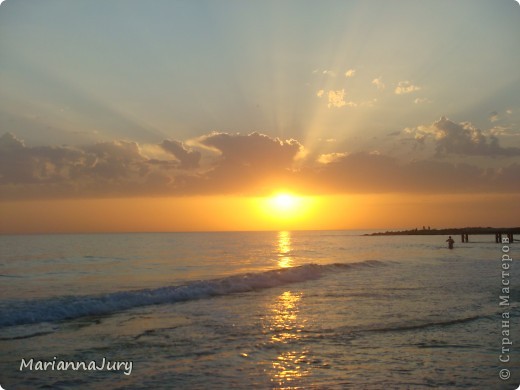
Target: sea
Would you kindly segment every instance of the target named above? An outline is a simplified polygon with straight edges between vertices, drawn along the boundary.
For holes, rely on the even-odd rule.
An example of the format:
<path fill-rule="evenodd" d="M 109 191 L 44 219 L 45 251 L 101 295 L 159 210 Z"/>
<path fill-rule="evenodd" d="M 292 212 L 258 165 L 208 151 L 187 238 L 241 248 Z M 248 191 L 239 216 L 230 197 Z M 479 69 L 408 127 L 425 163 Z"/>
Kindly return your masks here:
<path fill-rule="evenodd" d="M 0 235 L 0 385 L 4 390 L 27 389 L 516 389 L 520 384 L 520 256 L 519 243 L 497 244 L 494 236 L 470 236 L 467 244 L 457 238 L 454 249 L 447 249 L 446 236 L 363 236 L 368 231 L 274 231 L 252 232 L 18 235 Z"/>

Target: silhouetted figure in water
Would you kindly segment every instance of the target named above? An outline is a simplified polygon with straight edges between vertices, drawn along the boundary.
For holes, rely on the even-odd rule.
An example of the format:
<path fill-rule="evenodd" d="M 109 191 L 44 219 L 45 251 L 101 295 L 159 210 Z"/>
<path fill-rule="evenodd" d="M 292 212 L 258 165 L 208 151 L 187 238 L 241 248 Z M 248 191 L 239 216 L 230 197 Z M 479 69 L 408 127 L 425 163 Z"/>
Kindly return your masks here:
<path fill-rule="evenodd" d="M 449 249 L 453 249 L 454 240 L 453 240 L 451 236 L 449 236 L 449 238 L 445 241 L 449 243 L 448 244 Z"/>

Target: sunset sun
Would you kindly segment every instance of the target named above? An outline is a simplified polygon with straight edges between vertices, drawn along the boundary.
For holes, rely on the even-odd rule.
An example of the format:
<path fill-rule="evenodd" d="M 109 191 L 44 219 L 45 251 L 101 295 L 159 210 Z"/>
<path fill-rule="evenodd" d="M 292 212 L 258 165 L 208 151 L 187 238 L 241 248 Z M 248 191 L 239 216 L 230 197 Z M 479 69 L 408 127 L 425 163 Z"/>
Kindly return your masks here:
<path fill-rule="evenodd" d="M 520 0 L 405 0 L 93 1 L 0 1 L 0 334 L 0 390 L 27 385 L 37 388 L 71 387 L 122 388 L 311 388 L 512 388 L 520 383 L 519 268 L 511 265 L 520 259 L 520 53 L 518 49 Z"/>
<path fill-rule="evenodd" d="M 299 203 L 298 198 L 290 194 L 283 193 L 275 195 L 272 199 L 272 205 L 275 210 L 282 213 L 289 213 L 295 211 L 297 208 Z"/>
<path fill-rule="evenodd" d="M 309 212 L 312 208 L 313 202 L 312 198 L 286 192 L 279 192 L 269 197 L 263 199 L 261 207 L 263 215 L 269 220 L 276 224 L 278 222 L 283 222 L 285 227 L 287 227 L 286 223 L 290 223 L 291 225 L 300 223 L 309 216 Z"/>

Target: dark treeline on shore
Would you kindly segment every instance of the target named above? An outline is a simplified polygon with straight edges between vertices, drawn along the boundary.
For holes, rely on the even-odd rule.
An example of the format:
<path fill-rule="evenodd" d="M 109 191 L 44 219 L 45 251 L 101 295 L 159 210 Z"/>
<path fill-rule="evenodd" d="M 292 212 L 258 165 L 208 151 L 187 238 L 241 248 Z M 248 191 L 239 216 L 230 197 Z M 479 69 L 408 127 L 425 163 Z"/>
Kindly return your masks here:
<path fill-rule="evenodd" d="M 454 228 L 432 229 L 429 227 L 424 227 L 421 229 L 414 229 L 398 231 L 389 231 L 364 234 L 366 236 L 375 236 L 398 235 L 439 235 L 476 234 L 498 234 L 496 233 L 505 234 L 520 234 L 520 227 L 511 227 L 507 228 L 503 227 L 499 228 L 489 227 L 476 227 Z"/>

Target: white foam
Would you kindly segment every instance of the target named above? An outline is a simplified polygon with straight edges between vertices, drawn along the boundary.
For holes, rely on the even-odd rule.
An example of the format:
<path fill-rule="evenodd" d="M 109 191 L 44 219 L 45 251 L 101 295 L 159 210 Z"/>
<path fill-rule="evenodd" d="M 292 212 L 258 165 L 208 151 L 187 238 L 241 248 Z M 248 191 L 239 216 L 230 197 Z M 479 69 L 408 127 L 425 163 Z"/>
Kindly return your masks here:
<path fill-rule="evenodd" d="M 359 263 L 320 265 L 312 264 L 257 273 L 251 273 L 210 280 L 196 281 L 185 285 L 161 287 L 162 288 L 119 292 L 94 296 L 66 296 L 42 300 L 20 301 L 5 303 L 0 309 L 0 327 L 45 322 L 51 322 L 93 315 L 104 315 L 140 306 L 187 301 L 215 296 L 252 291 L 320 278 L 324 272 L 336 272 L 341 269 L 346 269 L 359 266 L 374 266 L 382 263 L 375 261 L 366 261 Z"/>

